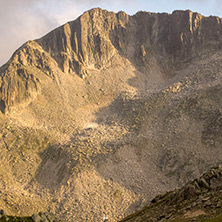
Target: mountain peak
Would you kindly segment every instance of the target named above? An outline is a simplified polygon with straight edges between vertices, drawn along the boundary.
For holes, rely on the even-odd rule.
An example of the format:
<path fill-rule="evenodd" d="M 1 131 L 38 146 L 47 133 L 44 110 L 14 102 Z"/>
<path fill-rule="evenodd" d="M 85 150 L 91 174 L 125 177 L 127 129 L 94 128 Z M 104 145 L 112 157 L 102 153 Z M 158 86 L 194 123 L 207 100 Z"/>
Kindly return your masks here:
<path fill-rule="evenodd" d="M 162 13 L 158 14 L 152 13 L 140 12 L 133 16 L 130 16 L 123 12 L 114 13 L 100 8 L 94 8 L 82 14 L 78 19 L 62 26 L 54 30 L 45 36 L 35 41 L 28 42 L 17 51 L 9 62 L 7 67 L 12 67 L 12 64 L 16 64 L 28 73 L 31 67 L 37 70 L 41 69 L 47 75 L 53 77 L 56 67 L 58 67 L 63 73 L 76 74 L 83 79 L 90 75 L 93 70 L 101 70 L 113 64 L 113 60 L 118 59 L 119 55 L 125 57 L 141 70 L 148 70 L 151 59 L 155 56 L 164 70 L 170 69 L 163 64 L 171 64 L 170 67 L 177 66 L 197 56 L 197 51 L 204 50 L 216 50 L 221 43 L 220 38 L 222 31 L 221 19 L 214 17 L 204 17 L 189 10 L 185 11 L 176 10 L 171 14 Z M 9 94 L 5 91 L 5 96 L 2 91 L 0 95 L 2 107 L 14 106 L 11 100 L 16 100 L 23 101 L 14 95 L 13 99 L 6 98 Z M 5 72 L 10 72 L 1 68 L 1 78 L 3 78 Z M 8 86 L 5 88 L 14 88 Z"/>
<path fill-rule="evenodd" d="M 61 26 L 39 39 L 27 42 L 16 51 L 8 62 L 0 68 L 0 170 L 0 205 L 7 214 L 20 216 L 49 211 L 67 221 L 100 221 L 108 216 L 110 221 L 116 221 L 137 210 L 157 195 L 182 186 L 200 175 L 214 165 L 220 165 L 222 158 L 221 146 L 222 142 L 222 61 L 221 44 L 222 28 L 221 19 L 214 17 L 205 17 L 189 11 L 177 11 L 172 14 L 141 12 L 131 16 L 123 12 L 115 13 L 100 9 L 91 9 L 75 20 Z M 215 193 L 210 191 L 212 184 L 220 184 L 222 170 L 218 168 L 178 192 L 172 194 L 167 200 L 174 204 L 174 198 L 183 201 L 189 193 L 200 198 L 196 205 L 203 200 L 198 194 L 206 191 L 215 196 L 218 186 Z M 158 211 L 158 220 L 166 220 L 177 206 L 171 208 L 162 216 L 164 205 Z M 189 204 L 189 210 L 194 206 Z"/>

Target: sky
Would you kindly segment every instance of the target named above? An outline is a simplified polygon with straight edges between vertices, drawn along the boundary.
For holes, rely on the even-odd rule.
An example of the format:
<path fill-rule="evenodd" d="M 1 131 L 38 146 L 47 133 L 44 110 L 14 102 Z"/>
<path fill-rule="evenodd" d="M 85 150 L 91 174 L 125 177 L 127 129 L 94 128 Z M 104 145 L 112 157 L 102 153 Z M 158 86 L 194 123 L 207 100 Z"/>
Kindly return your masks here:
<path fill-rule="evenodd" d="M 75 19 L 83 13 L 83 12 L 95 7 L 99 7 L 105 9 L 116 12 L 123 11 L 131 15 L 141 10 L 152 12 L 166 12 L 171 13 L 175 10 L 184 10 L 189 9 L 195 12 L 198 12 L 206 16 L 213 15 L 222 17 L 222 0 L 0 0 L 0 66 L 4 64 L 11 56 L 14 51 L 24 43 L 29 40 L 37 39 L 59 26 L 67 22 Z"/>

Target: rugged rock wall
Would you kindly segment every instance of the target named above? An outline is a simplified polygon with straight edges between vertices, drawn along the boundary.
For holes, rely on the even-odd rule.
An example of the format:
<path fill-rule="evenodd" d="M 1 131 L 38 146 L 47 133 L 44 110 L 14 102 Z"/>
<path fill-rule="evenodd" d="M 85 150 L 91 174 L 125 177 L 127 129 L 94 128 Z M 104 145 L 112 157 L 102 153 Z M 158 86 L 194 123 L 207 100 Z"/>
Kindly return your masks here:
<path fill-rule="evenodd" d="M 69 22 L 46 35 L 41 39 L 27 43 L 16 52 L 5 68 L 1 68 L 1 77 L 2 79 L 10 73 L 10 83 L 3 79 L 0 93 L 1 112 L 6 112 L 14 106 L 18 104 L 25 103 L 35 97 L 34 94 L 39 92 L 39 85 L 34 73 L 43 71 L 46 75 L 53 76 L 53 70 L 52 63 L 56 63 L 61 70 L 66 73 L 77 73 L 82 79 L 89 75 L 91 69 L 97 69 L 99 70 L 112 64 L 112 58 L 119 54 L 128 59 L 141 70 L 145 71 L 150 69 L 152 59 L 157 57 L 162 69 L 169 70 L 191 60 L 196 56 L 200 56 L 203 51 L 215 50 L 220 48 L 222 30 L 221 19 L 217 17 L 204 17 L 199 14 L 188 11 L 175 11 L 171 14 L 158 14 L 143 12 L 138 12 L 135 16 L 130 16 L 123 12 L 115 13 L 106 11 L 101 9 L 93 9 L 86 12 L 75 21 Z M 21 76 L 24 77 L 22 83 Z M 22 92 L 18 96 L 18 91 Z"/>
<path fill-rule="evenodd" d="M 163 195 L 158 196 L 152 200 L 150 205 L 146 207 L 142 210 L 133 214 L 122 220 L 122 222 L 127 221 L 135 221 L 137 222 L 150 221 L 154 222 L 155 221 L 163 220 L 176 222 L 177 221 L 182 221 L 187 222 L 194 221 L 220 221 L 222 217 L 220 210 L 222 204 L 221 199 L 222 168 L 220 166 L 218 167 L 211 168 L 211 170 L 205 173 L 201 177 L 190 182 L 180 189 L 169 192 Z"/>
<path fill-rule="evenodd" d="M 53 70 L 55 70 L 55 67 L 53 67 L 53 62 L 50 56 L 45 52 L 42 49 L 36 42 L 30 41 L 17 50 L 7 64 L 6 64 L 0 68 L 0 108 L 2 113 L 6 113 L 13 110 L 14 108 L 23 107 L 29 104 L 38 94 L 41 90 L 41 84 L 38 76 L 44 75 L 44 74 L 52 78 L 53 76 Z"/>
<path fill-rule="evenodd" d="M 215 48 L 221 44 L 221 34 L 222 30 L 221 19 L 217 17 L 212 17 L 206 18 L 199 14 L 189 11 L 175 11 L 171 14 L 158 14 L 143 12 L 138 12 L 135 16 L 130 16 L 123 12 L 115 13 L 104 11 L 100 9 L 95 9 L 86 12 L 74 22 L 70 22 L 50 33 L 38 41 L 46 51 L 50 53 L 58 62 L 64 71 L 76 71 L 81 75 L 83 71 L 80 67 L 87 68 L 93 66 L 100 69 L 104 66 L 109 64 L 109 61 L 117 52 L 136 62 L 138 59 L 138 65 L 146 65 L 152 53 L 158 56 L 169 57 L 170 62 L 175 63 L 188 61 L 197 55 L 197 51 L 202 49 L 202 47 L 210 47 Z"/>

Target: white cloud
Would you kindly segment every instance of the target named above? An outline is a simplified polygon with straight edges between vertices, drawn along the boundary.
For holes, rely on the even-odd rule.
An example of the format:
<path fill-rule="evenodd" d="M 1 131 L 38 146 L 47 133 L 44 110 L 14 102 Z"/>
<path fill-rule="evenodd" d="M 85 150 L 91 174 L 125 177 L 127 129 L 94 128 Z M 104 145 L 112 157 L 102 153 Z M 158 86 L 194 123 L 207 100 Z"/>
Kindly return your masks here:
<path fill-rule="evenodd" d="M 38 10 L 34 10 L 34 5 L 33 1 L 29 1 L 21 0 L 17 1 L 7 0 L 8 1 L 1 0 L 0 5 L 0 28 L 1 32 L 0 39 L 0 64 L 4 63 L 11 55 L 15 50 L 17 48 L 26 41 L 30 39 L 38 37 L 47 31 L 51 28 L 57 24 L 50 19 L 47 15 Z"/>
<path fill-rule="evenodd" d="M 39 1 L 31 0 L 0 0 L 0 28 L 1 32 L 0 39 L 0 66 L 7 61 L 15 50 L 25 42 L 29 40 L 38 38 L 60 25 L 79 16 L 82 12 L 95 4 L 100 2 L 100 0 L 57 0 L 37 0 Z"/>

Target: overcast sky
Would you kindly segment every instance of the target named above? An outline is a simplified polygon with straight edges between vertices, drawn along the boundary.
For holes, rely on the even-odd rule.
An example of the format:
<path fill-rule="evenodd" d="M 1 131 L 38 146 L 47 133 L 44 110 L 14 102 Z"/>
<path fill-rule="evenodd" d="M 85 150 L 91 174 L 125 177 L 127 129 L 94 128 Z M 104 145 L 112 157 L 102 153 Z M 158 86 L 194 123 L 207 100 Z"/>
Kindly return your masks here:
<path fill-rule="evenodd" d="M 122 10 L 129 14 L 133 14 L 140 10 L 154 12 L 171 12 L 178 9 L 189 9 L 207 16 L 210 15 L 214 15 L 222 17 L 222 0 L 0 0 L 0 66 L 7 61 L 15 50 L 25 42 L 28 40 L 38 38 L 55 28 L 63 24 L 68 21 L 75 19 L 85 11 L 94 7 L 99 7 L 117 12 Z"/>

